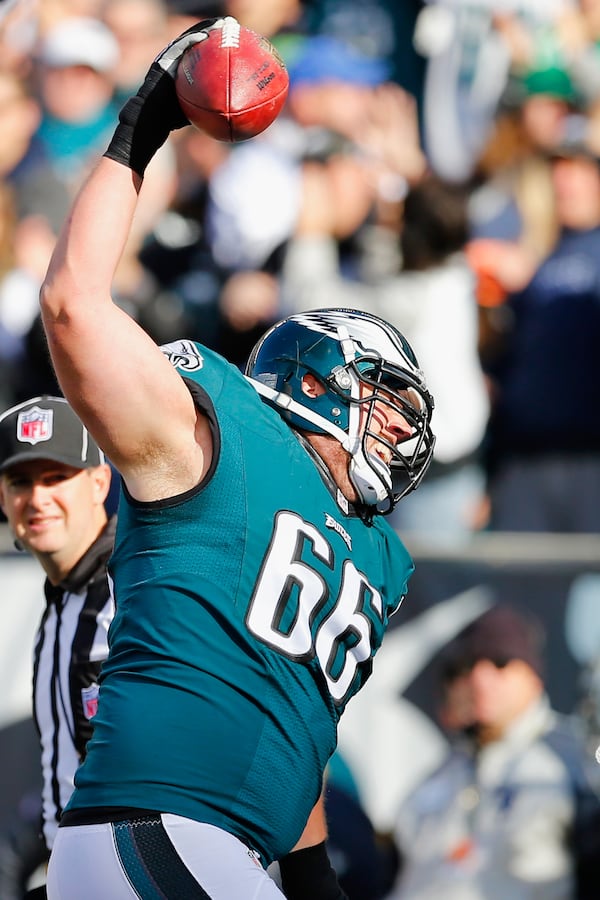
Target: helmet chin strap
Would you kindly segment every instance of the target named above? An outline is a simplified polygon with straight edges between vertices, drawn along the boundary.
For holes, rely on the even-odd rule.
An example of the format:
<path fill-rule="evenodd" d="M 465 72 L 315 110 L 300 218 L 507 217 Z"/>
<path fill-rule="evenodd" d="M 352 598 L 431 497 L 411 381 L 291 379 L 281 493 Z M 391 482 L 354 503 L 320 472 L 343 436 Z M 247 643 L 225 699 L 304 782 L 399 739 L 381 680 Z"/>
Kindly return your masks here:
<path fill-rule="evenodd" d="M 253 378 L 246 376 L 259 395 L 270 401 L 283 410 L 292 412 L 302 418 L 308 423 L 319 427 L 336 439 L 350 455 L 349 478 L 362 503 L 368 506 L 375 506 L 389 498 L 392 491 L 391 472 L 383 460 L 373 454 L 365 455 L 359 430 L 360 411 L 357 405 L 351 405 L 349 416 L 349 434 L 328 420 L 294 400 L 291 396 L 278 391 Z"/>
<path fill-rule="evenodd" d="M 348 425 L 348 438 L 352 445 L 351 460 L 349 467 L 349 477 L 361 501 L 368 506 L 375 506 L 389 498 L 392 490 L 391 473 L 384 461 L 374 454 L 366 453 L 361 427 L 362 410 L 358 403 L 350 405 Z M 349 373 L 352 380 L 351 395 L 354 400 L 360 400 L 360 381 L 352 369 Z M 340 342 L 344 350 L 346 359 L 353 359 L 355 354 L 354 344 L 349 348 L 348 338 Z"/>
<path fill-rule="evenodd" d="M 245 376 L 261 396 L 270 401 L 285 411 L 292 412 L 311 424 L 315 425 L 324 430 L 332 436 L 351 454 L 356 450 L 355 443 L 345 431 L 323 417 L 296 401 L 289 395 L 278 391 L 249 376 Z"/>
<path fill-rule="evenodd" d="M 387 466 L 380 458 L 373 454 L 369 454 L 367 459 L 361 450 L 357 455 L 352 457 L 349 468 L 349 476 L 352 483 L 363 503 L 369 506 L 375 506 L 389 498 L 392 492 L 391 475 Z"/>

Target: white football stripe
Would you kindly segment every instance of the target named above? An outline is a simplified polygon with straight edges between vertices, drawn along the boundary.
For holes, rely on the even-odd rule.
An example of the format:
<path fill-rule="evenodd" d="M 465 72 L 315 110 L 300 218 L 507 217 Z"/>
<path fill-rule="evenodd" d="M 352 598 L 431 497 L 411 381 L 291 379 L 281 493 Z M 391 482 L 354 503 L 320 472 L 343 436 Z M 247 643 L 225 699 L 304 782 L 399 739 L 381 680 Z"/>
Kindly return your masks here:
<path fill-rule="evenodd" d="M 235 48 L 239 47 L 240 41 L 240 24 L 236 19 L 230 16 L 224 18 L 223 23 L 221 41 L 221 48 Z"/>

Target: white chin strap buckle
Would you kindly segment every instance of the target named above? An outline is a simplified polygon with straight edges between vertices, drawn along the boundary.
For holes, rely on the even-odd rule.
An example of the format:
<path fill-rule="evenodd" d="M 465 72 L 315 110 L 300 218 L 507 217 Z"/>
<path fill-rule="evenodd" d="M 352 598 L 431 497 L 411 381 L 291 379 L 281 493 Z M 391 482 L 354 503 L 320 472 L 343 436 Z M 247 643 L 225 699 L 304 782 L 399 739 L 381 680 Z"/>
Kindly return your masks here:
<path fill-rule="evenodd" d="M 361 453 L 362 459 L 353 456 L 350 465 L 349 472 L 351 480 L 362 502 L 369 506 L 374 506 L 388 499 L 392 489 L 391 474 L 387 465 L 378 457 L 370 454 L 367 461 Z"/>

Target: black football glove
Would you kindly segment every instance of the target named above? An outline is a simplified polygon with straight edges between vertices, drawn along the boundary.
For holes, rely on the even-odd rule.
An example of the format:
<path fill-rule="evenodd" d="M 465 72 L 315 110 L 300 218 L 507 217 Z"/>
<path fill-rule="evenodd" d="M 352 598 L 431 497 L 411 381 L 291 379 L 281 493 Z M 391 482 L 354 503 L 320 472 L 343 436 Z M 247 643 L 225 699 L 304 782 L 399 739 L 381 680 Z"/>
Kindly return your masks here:
<path fill-rule="evenodd" d="M 156 152 L 164 143 L 172 130 L 181 128 L 189 124 L 178 103 L 174 80 L 180 58 L 188 48 L 207 39 L 208 33 L 223 22 L 220 17 L 201 21 L 188 29 L 164 48 L 153 62 L 138 92 L 126 102 L 119 114 L 119 123 L 104 155 L 130 168 L 142 177 L 148 164 Z"/>

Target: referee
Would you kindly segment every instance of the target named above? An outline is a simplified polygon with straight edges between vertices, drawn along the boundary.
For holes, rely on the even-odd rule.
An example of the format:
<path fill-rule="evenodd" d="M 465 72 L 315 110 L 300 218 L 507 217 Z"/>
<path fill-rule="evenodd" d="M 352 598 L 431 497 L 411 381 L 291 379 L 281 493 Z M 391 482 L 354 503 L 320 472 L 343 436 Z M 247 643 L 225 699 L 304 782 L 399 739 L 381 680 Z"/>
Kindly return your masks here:
<path fill-rule="evenodd" d="M 96 710 L 100 666 L 107 653 L 107 631 L 114 612 L 106 570 L 114 539 L 115 517 L 109 518 L 105 506 L 111 480 L 111 470 L 99 448 L 62 397 L 36 397 L 0 413 L 0 503 L 18 548 L 33 554 L 46 574 L 44 588 L 46 603 L 35 642 L 33 677 L 33 713 L 40 740 L 43 784 L 40 848 L 33 869 L 50 854 L 62 809 L 72 793 L 74 773 L 83 756 L 92 729 L 91 720 Z M 21 892 L 32 870 L 33 856 L 28 860 L 15 861 L 14 896 L 46 897 L 44 887 L 27 895 Z M 15 847 L 27 845 L 22 834 L 12 840 Z"/>

